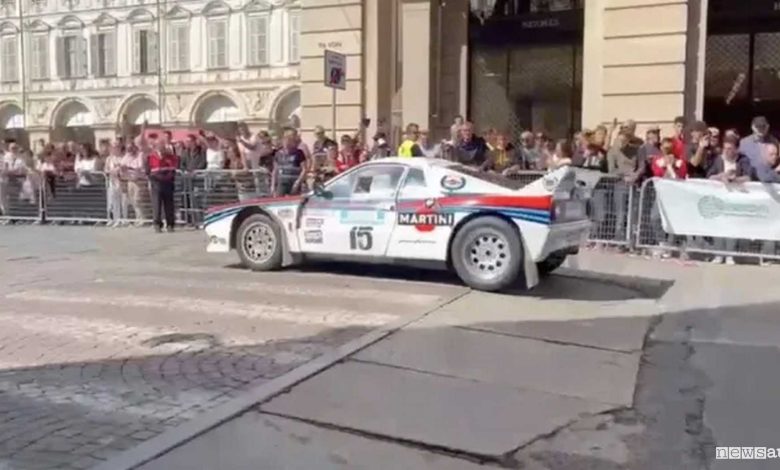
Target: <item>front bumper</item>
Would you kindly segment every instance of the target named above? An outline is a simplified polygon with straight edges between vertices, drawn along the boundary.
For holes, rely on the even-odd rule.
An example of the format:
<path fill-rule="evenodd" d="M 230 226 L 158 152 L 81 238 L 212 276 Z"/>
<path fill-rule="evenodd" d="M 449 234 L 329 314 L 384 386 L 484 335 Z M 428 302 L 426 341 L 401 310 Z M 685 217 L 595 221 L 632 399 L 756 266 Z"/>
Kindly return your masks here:
<path fill-rule="evenodd" d="M 206 251 L 210 253 L 227 253 L 231 251 L 230 242 L 230 229 L 231 231 L 233 216 L 208 225 L 205 228 L 205 232 L 207 236 L 207 247 Z"/>

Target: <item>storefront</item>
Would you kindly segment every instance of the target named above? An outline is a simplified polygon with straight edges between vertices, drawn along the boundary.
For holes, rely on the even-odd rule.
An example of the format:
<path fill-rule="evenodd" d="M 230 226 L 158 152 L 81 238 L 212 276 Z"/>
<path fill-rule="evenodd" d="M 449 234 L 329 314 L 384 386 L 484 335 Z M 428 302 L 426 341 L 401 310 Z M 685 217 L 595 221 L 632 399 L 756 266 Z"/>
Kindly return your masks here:
<path fill-rule="evenodd" d="M 709 124 L 723 128 L 736 128 L 743 133 L 748 133 L 752 116 L 765 115 L 776 128 L 780 127 L 780 4 L 774 0 L 710 0 L 707 27 L 704 117 Z"/>
<path fill-rule="evenodd" d="M 554 1 L 527 0 L 521 1 L 472 2 L 469 30 L 470 68 L 469 116 L 481 128 L 493 127 L 516 135 L 523 130 L 545 131 L 554 136 L 565 137 L 581 126 L 582 79 L 583 11 L 581 2 L 573 0 Z"/>

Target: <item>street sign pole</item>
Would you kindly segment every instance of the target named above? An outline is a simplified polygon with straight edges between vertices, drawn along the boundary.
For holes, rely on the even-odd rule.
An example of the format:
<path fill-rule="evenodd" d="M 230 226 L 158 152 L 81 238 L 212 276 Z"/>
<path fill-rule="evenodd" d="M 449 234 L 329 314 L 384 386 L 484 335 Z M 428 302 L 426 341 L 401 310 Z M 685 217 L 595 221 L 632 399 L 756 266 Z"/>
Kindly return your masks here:
<path fill-rule="evenodd" d="M 332 137 L 335 142 L 337 138 L 337 90 L 346 90 L 346 55 L 330 50 L 324 50 L 324 85 L 332 89 Z"/>
<path fill-rule="evenodd" d="M 337 88 L 333 87 L 332 90 L 332 140 L 337 143 Z"/>

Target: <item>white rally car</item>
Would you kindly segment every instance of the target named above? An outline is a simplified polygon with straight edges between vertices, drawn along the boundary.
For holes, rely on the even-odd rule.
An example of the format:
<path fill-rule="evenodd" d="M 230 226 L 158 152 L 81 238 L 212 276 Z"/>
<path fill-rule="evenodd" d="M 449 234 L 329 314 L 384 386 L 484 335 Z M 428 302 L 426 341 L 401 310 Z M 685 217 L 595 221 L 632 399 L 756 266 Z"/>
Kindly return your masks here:
<path fill-rule="evenodd" d="M 447 161 L 423 158 L 390 158 L 365 163 L 339 175 L 311 193 L 300 197 L 264 198 L 209 209 L 204 220 L 209 252 L 228 252 L 235 248 L 244 267 L 259 271 L 272 270 L 314 259 L 398 264 L 451 269 L 468 285 L 479 290 L 496 291 L 512 285 L 521 275 L 528 289 L 537 284 L 539 276 L 551 272 L 563 263 L 567 255 L 576 253 L 589 234 L 588 203 L 590 192 L 599 179 L 598 173 L 568 168 L 559 169 L 518 190 L 518 183 L 500 175 L 485 173 Z"/>

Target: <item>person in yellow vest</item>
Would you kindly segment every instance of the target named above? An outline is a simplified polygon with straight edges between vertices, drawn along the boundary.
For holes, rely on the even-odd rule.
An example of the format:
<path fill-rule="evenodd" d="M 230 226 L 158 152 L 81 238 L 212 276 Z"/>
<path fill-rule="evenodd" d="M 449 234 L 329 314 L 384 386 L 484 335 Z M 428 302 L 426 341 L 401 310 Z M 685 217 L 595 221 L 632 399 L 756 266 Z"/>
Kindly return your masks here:
<path fill-rule="evenodd" d="M 405 138 L 398 149 L 398 156 L 403 158 L 422 157 L 425 155 L 417 142 L 420 134 L 419 127 L 417 124 L 411 123 L 406 126 Z"/>

